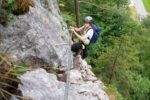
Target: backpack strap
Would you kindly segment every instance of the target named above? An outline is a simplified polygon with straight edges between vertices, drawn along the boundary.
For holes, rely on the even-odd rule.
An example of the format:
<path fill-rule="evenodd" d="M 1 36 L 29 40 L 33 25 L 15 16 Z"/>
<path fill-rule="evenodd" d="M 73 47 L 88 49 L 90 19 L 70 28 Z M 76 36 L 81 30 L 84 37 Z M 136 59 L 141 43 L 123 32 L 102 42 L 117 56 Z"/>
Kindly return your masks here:
<path fill-rule="evenodd" d="M 87 35 L 87 32 L 91 29 L 93 28 L 89 28 L 86 32 Z M 90 40 L 89 36 L 88 39 Z"/>
<path fill-rule="evenodd" d="M 86 33 L 91 29 L 93 28 L 89 28 L 86 32 Z"/>

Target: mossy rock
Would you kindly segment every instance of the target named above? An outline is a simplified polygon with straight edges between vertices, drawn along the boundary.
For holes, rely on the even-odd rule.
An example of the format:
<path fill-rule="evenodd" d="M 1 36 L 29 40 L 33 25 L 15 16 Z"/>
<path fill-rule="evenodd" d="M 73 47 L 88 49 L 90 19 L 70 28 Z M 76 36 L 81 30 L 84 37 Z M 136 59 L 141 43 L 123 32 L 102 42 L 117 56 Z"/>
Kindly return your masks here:
<path fill-rule="evenodd" d="M 7 25 L 8 21 L 8 15 L 6 11 L 7 10 L 5 10 L 0 7 L 0 24 L 5 25 Z"/>
<path fill-rule="evenodd" d="M 33 7 L 34 5 L 32 0 L 2 0 L 4 1 L 0 2 L 0 24 L 4 25 L 2 26 L 7 26 L 9 22 L 11 22 L 13 19 L 14 21 L 15 15 L 19 15 L 27 13 L 29 11 L 29 7 L 31 6 Z"/>

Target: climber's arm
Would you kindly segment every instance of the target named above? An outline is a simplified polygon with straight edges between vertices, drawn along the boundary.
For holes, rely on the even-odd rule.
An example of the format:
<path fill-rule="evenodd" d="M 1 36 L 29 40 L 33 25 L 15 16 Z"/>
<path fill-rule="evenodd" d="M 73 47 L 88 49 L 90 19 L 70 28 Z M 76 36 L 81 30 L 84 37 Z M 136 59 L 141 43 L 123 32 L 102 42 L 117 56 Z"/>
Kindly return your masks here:
<path fill-rule="evenodd" d="M 73 29 L 77 32 L 79 32 L 83 30 L 84 30 L 85 25 L 84 27 L 84 25 L 78 28 L 74 27 L 70 27 Z"/>
<path fill-rule="evenodd" d="M 82 36 L 77 33 L 74 29 L 71 30 L 79 39 L 80 40 L 84 42 L 86 38 L 87 39 L 89 36 L 89 34 L 86 34 Z"/>

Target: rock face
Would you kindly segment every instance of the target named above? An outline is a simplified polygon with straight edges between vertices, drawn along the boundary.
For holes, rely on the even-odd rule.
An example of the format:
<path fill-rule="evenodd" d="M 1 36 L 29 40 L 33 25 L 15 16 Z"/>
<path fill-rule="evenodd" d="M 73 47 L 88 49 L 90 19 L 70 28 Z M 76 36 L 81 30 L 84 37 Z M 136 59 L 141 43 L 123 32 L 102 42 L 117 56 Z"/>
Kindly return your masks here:
<path fill-rule="evenodd" d="M 57 77 L 55 75 L 47 73 L 44 69 L 38 69 L 36 70 L 31 72 L 27 72 L 27 73 L 20 77 L 20 79 L 22 83 L 19 87 L 19 88 L 22 92 L 23 96 L 25 96 L 30 98 L 34 100 L 61 100 L 61 98 L 63 95 L 64 89 L 64 85 L 65 83 L 57 81 Z"/>
<path fill-rule="evenodd" d="M 56 66 L 54 67 L 62 66 L 66 66 L 67 62 L 68 54 L 69 51 L 70 53 L 70 47 L 68 44 L 62 45 L 60 44 L 68 43 L 70 36 L 69 38 L 69 33 L 67 29 L 67 27 L 62 18 L 60 14 L 60 13 L 56 0 L 33 0 L 34 2 L 35 7 L 33 8 L 31 7 L 29 12 L 27 14 L 18 16 L 15 21 L 11 25 L 7 27 L 2 27 L 4 26 L 0 25 L 0 48 L 4 50 L 7 54 L 9 54 L 13 62 L 24 62 L 31 63 L 31 62 L 40 63 L 41 65 Z"/>
<path fill-rule="evenodd" d="M 64 100 L 65 91 L 66 87 L 66 84 L 67 83 L 58 81 L 56 75 L 47 73 L 44 69 L 39 69 L 29 72 L 26 73 L 19 78 L 20 79 L 22 84 L 19 85 L 19 88 L 22 92 L 23 96 L 31 98 L 33 100 Z M 101 81 L 97 79 L 90 69 L 86 62 L 81 59 L 80 56 L 75 58 L 75 59 L 79 59 L 75 61 L 76 65 L 70 72 L 69 77 L 69 88 L 67 88 L 69 92 L 68 100 L 109 100 L 109 99 L 106 93 L 102 89 L 104 86 Z"/>

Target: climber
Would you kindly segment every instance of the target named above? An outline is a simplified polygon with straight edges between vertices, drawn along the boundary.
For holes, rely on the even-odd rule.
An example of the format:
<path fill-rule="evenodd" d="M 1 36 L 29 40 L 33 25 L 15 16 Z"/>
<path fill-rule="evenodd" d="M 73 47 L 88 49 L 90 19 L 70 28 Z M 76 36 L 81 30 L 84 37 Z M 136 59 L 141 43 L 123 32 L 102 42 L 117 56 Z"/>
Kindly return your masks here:
<path fill-rule="evenodd" d="M 83 60 L 84 59 L 87 57 L 87 48 L 90 43 L 90 41 L 94 33 L 94 30 L 92 29 L 93 21 L 92 23 L 93 19 L 91 16 L 87 16 L 87 18 L 86 16 L 84 20 L 85 24 L 81 27 L 79 28 L 71 27 L 73 26 L 70 27 L 71 29 L 72 34 L 76 34 L 74 35 L 78 37 L 81 42 L 75 43 L 71 46 L 71 50 L 77 54 L 81 52 L 79 51 L 82 50 L 81 55 Z M 78 34 L 77 32 L 80 32 L 83 31 L 83 35 Z"/>

